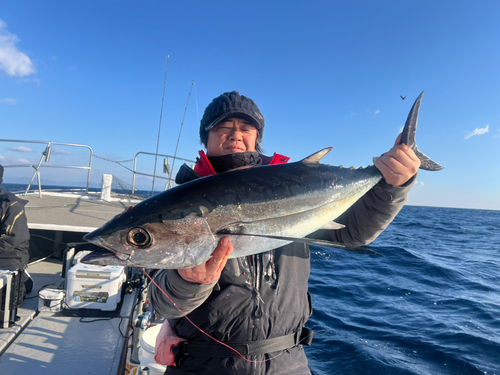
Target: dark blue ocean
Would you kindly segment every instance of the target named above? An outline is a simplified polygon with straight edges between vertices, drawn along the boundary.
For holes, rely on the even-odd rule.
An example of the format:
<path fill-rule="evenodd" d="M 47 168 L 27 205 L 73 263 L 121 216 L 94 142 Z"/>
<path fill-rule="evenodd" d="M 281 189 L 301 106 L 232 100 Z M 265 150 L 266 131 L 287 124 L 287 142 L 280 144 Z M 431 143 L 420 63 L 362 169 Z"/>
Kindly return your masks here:
<path fill-rule="evenodd" d="M 312 247 L 312 268 L 310 283 L 314 312 L 307 326 L 315 331 L 313 346 L 306 348 L 311 369 L 315 375 L 348 374 L 440 375 L 449 374 L 500 374 L 500 211 L 405 206 L 392 224 L 368 247 L 383 255 L 375 256 L 319 247 Z"/>
<path fill-rule="evenodd" d="M 61 186 L 43 185 L 42 187 L 43 191 L 64 192 L 71 191 L 85 193 L 85 187 Z M 25 192 L 28 186 L 27 184 L 7 183 L 3 183 L 1 187 L 13 193 L 17 194 L 21 194 Z M 131 190 L 131 185 L 125 184 L 122 180 L 123 185 L 114 184 L 116 183 L 113 179 L 112 193 L 122 195 L 132 195 Z M 138 198 L 144 199 L 151 196 L 151 190 L 135 190 L 134 195 Z M 38 193 L 38 186 L 35 180 L 31 187 L 29 191 L 31 193 Z M 89 187 L 88 191 L 92 193 L 97 193 L 101 191 L 101 187 Z M 160 191 L 155 191 L 155 194 L 162 192 Z"/>

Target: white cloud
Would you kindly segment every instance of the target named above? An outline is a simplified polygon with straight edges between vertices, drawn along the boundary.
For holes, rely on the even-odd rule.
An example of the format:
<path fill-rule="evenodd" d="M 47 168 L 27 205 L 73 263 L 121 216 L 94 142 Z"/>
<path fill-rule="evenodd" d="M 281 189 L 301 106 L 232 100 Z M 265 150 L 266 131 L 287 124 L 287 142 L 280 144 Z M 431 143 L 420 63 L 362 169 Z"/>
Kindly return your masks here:
<path fill-rule="evenodd" d="M 6 98 L 4 99 L 0 99 L 0 104 L 14 105 L 18 102 L 15 99 L 11 98 Z"/>
<path fill-rule="evenodd" d="M 10 157 L 0 156 L 0 164 L 4 163 L 15 164 L 20 164 L 18 163 L 25 164 L 32 164 L 27 159 L 23 159 Z"/>
<path fill-rule="evenodd" d="M 414 188 L 421 188 L 425 185 L 424 182 L 422 182 L 416 181 L 413 187 Z"/>
<path fill-rule="evenodd" d="M 30 148 L 22 146 L 17 146 L 9 148 L 10 151 L 21 152 L 34 152 L 34 150 Z"/>
<path fill-rule="evenodd" d="M 373 117 L 374 117 L 381 112 L 379 111 L 381 110 L 376 110 L 373 115 Z"/>
<path fill-rule="evenodd" d="M 489 132 L 489 124 L 484 128 L 477 128 L 473 131 L 469 132 L 470 131 L 466 131 L 465 139 L 467 139 L 473 136 L 477 135 L 481 135 L 486 133 Z"/>
<path fill-rule="evenodd" d="M 22 78 L 17 81 L 18 84 L 31 83 L 35 83 L 37 84 L 37 88 L 40 84 L 40 80 L 37 78 Z"/>
<path fill-rule="evenodd" d="M 52 151 L 52 154 L 65 155 L 71 155 L 71 152 L 69 151 L 56 148 L 55 147 Z"/>
<path fill-rule="evenodd" d="M 493 137 L 496 138 L 500 138 L 500 130 L 499 128 L 497 135 L 496 133 Z"/>
<path fill-rule="evenodd" d="M 6 71 L 7 75 L 21 77 L 36 73 L 36 70 L 31 60 L 25 53 L 21 52 L 17 49 L 16 44 L 20 41 L 17 36 L 7 31 L 7 25 L 4 21 L 0 20 L 0 70 Z"/>

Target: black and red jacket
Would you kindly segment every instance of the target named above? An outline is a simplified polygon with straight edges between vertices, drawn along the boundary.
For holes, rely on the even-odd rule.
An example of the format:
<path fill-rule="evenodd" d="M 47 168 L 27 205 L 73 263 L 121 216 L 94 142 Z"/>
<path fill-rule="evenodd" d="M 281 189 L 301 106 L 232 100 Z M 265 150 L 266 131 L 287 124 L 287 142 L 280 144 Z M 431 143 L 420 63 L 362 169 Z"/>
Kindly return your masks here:
<path fill-rule="evenodd" d="M 188 165 L 184 164 L 180 168 L 175 180 L 176 184 L 182 184 L 189 181 L 193 180 L 197 178 L 204 177 L 216 174 L 216 172 L 213 167 L 204 151 L 200 150 L 199 152 L 199 156 L 195 165 L 194 168 L 190 168 Z M 271 157 L 260 155 L 263 165 L 283 164 L 288 162 L 290 158 L 286 156 L 275 153 Z"/>

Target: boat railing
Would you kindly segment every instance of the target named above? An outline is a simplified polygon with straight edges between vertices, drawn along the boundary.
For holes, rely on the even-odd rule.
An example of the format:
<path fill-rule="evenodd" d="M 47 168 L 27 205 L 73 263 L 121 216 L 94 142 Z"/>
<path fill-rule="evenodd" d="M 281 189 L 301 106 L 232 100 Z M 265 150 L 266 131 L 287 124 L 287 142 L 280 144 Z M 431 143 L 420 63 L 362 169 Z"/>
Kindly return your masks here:
<path fill-rule="evenodd" d="M 40 198 L 42 197 L 41 176 L 40 172 L 42 168 L 60 168 L 79 169 L 87 171 L 87 176 L 85 194 L 89 193 L 90 178 L 91 174 L 93 157 L 100 157 L 94 154 L 92 148 L 87 145 L 55 142 L 22 140 L 0 139 L 0 142 L 12 143 L 41 144 L 45 146 L 38 164 L 4 165 L 4 168 L 33 168 L 34 172 L 24 194 L 25 195 L 29 192 L 36 176 L 38 184 L 38 193 Z M 132 190 L 132 194 L 135 194 L 136 175 L 151 177 L 153 178 L 153 195 L 154 189 L 154 180 L 157 179 L 167 180 L 167 184 L 164 188 L 170 187 L 174 180 L 172 177 L 174 165 L 176 160 L 194 164 L 195 161 L 164 154 L 158 154 L 140 151 L 136 154 L 133 160 L 134 164 L 133 169 L 131 169 L 122 164 L 119 164 L 133 174 Z M 83 165 L 49 165 L 50 157 L 52 149 L 55 145 L 60 146 L 64 146 L 84 148 L 89 151 L 88 159 L 84 159 Z M 155 156 L 155 170 L 156 168 L 156 158 L 160 157 L 164 158 L 163 163 L 163 172 L 169 176 L 167 177 L 160 176 L 156 174 L 142 172 L 138 171 L 138 158 L 144 155 Z"/>
<path fill-rule="evenodd" d="M 135 191 L 135 183 L 136 175 L 148 176 L 149 177 L 167 180 L 167 186 L 171 186 L 172 181 L 175 181 L 172 177 L 173 172 L 173 168 L 176 160 L 178 160 L 194 164 L 195 161 L 174 156 L 163 154 L 158 154 L 146 152 L 137 152 L 134 158 L 133 176 L 132 191 L 132 195 Z M 137 160 L 140 155 L 146 155 L 163 157 L 163 173 L 167 173 L 168 177 L 159 176 L 155 174 L 137 172 Z M 173 160 L 172 161 L 172 165 L 170 165 L 169 159 Z M 154 184 L 153 189 L 154 191 Z"/>
<path fill-rule="evenodd" d="M 35 169 L 30 181 L 26 190 L 25 195 L 28 193 L 35 178 L 37 176 L 38 184 L 38 190 L 40 198 L 42 197 L 40 168 L 59 168 L 80 169 L 87 170 L 87 179 L 85 192 L 88 194 L 92 164 L 93 151 L 90 146 L 77 144 L 55 142 L 41 141 L 18 140 L 0 139 L 0 142 L 20 143 L 37 144 L 42 144 L 46 145 L 41 157 L 37 165 L 32 164 L 12 165 L 4 165 L 4 168 L 14 168 L 31 167 Z M 49 165 L 42 163 L 49 163 L 51 153 L 53 145 L 85 148 L 89 150 L 88 165 L 84 166 Z"/>

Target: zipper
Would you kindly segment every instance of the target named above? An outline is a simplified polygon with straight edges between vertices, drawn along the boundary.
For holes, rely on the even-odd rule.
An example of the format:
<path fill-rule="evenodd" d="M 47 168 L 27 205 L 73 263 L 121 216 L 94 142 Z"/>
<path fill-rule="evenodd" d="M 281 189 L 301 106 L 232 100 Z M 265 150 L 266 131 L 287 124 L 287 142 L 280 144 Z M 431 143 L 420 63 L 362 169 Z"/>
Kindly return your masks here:
<path fill-rule="evenodd" d="M 260 318 L 263 314 L 262 304 L 265 304 L 260 294 L 260 283 L 262 272 L 262 254 L 257 254 L 250 256 L 250 262 L 252 278 L 252 287 L 253 285 L 252 293 L 252 297 L 254 301 L 254 309 L 252 314 L 254 318 Z"/>

